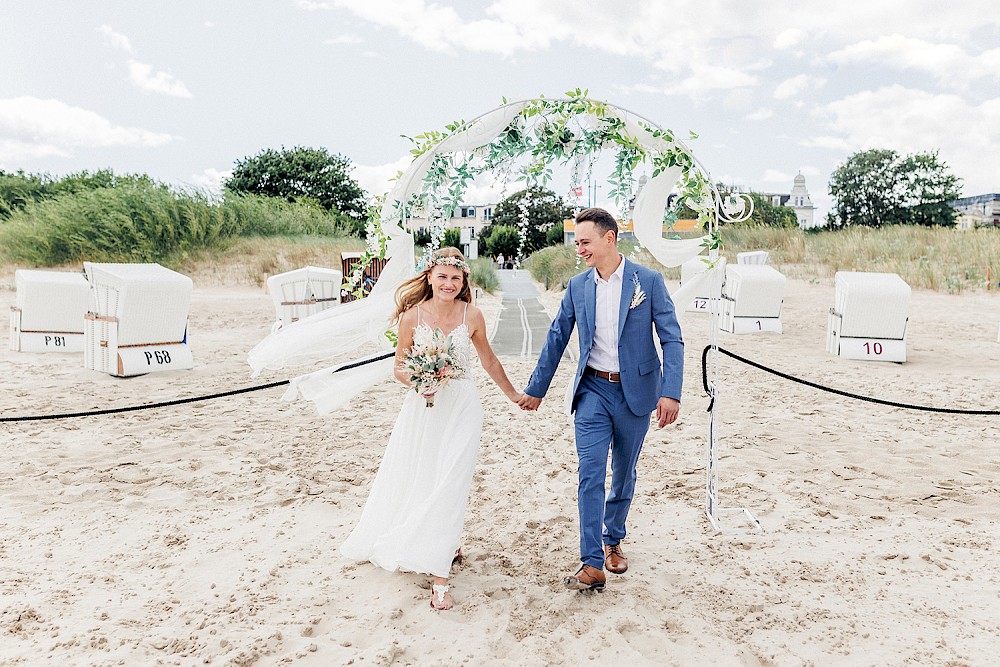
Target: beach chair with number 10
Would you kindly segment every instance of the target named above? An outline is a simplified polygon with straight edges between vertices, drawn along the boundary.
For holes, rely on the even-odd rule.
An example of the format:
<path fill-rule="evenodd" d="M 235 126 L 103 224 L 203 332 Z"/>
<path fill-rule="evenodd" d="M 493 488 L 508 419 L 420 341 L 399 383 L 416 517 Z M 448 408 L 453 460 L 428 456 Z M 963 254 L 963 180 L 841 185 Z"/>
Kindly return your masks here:
<path fill-rule="evenodd" d="M 893 273 L 851 272 L 842 271 L 835 274 L 835 306 L 830 310 L 828 322 L 827 351 L 846 359 L 900 362 L 906 361 L 906 337 L 911 289 L 899 275 Z"/>

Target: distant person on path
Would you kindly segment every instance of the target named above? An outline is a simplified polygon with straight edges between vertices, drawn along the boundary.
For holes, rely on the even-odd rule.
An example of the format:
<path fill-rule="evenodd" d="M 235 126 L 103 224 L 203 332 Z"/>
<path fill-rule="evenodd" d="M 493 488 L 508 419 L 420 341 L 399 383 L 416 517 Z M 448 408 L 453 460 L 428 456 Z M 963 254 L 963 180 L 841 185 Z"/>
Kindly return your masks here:
<path fill-rule="evenodd" d="M 575 325 L 579 333 L 580 355 L 572 393 L 579 478 L 578 493 L 581 568 L 563 579 L 565 587 L 575 590 L 603 590 L 607 581 L 604 569 L 621 575 L 629 565 L 620 543 L 626 537 L 626 520 L 634 492 L 637 462 L 653 410 L 660 428 L 678 419 L 683 369 L 683 341 L 673 305 L 661 274 L 627 260 L 617 249 L 618 223 L 611 214 L 600 208 L 588 208 L 576 215 L 576 251 L 590 269 L 571 279 L 532 376 L 519 403 L 523 410 L 536 410 L 545 396 Z M 610 449 L 612 468 L 611 490 L 605 497 L 605 476 Z M 653 335 L 654 326 L 662 352 L 662 363 L 658 356 Z"/>
<path fill-rule="evenodd" d="M 497 260 L 498 265 L 500 269 L 502 269 L 506 268 L 504 264 L 505 260 L 505 258 L 503 254 L 502 253 L 498 255 Z"/>

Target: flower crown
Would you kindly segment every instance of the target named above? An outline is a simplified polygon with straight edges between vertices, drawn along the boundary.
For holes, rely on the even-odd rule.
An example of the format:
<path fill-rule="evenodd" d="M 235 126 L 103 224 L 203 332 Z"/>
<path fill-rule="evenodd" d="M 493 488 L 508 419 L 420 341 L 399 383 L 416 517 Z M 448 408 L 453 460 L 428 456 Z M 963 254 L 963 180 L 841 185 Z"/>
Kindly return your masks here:
<path fill-rule="evenodd" d="M 434 265 L 443 265 L 452 266 L 461 269 L 464 273 L 469 274 L 470 272 L 470 267 L 464 260 L 459 257 L 453 256 L 440 256 L 432 255 L 427 261 L 425 269 L 429 271 Z"/>

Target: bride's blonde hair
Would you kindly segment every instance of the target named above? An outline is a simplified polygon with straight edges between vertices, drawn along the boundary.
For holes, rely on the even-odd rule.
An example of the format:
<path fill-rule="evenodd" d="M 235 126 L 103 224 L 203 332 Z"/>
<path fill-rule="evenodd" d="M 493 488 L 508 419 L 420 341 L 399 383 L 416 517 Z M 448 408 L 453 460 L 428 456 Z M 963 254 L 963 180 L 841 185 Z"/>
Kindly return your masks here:
<path fill-rule="evenodd" d="M 429 281 L 430 272 L 437 265 L 446 265 L 461 269 L 463 273 L 463 285 L 455 299 L 471 303 L 472 298 L 469 277 L 469 267 L 463 255 L 456 247 L 443 247 L 433 253 L 427 260 L 426 267 L 415 276 L 402 284 L 397 290 L 395 295 L 396 309 L 392 319 L 393 324 L 397 323 L 403 313 L 421 302 L 431 299 L 433 295 L 433 291 Z"/>

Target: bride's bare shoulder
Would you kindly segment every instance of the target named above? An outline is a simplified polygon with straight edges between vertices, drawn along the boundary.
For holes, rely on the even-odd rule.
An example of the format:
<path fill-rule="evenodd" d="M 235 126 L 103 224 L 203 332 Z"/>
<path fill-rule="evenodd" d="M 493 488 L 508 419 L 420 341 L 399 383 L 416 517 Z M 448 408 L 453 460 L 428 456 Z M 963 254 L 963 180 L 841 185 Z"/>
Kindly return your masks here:
<path fill-rule="evenodd" d="M 470 324 L 481 323 L 485 323 L 485 318 L 480 308 L 470 303 L 468 306 L 466 317 L 466 321 Z"/>
<path fill-rule="evenodd" d="M 415 307 L 411 307 L 403 312 L 400 316 L 399 323 L 401 327 L 408 327 L 415 326 L 417 322 L 417 313 Z"/>

